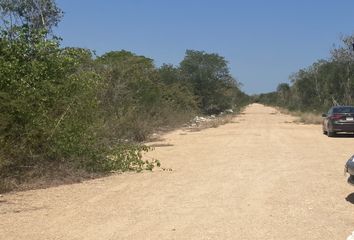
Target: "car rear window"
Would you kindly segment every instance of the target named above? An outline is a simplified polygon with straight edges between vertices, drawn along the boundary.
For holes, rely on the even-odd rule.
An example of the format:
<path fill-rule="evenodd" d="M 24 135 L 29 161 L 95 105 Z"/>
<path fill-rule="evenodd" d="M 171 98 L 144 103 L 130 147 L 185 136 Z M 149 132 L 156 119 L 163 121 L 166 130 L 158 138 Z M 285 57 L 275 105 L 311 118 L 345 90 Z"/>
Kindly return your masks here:
<path fill-rule="evenodd" d="M 334 108 L 333 110 L 333 113 L 354 113 L 354 107 L 342 107 L 338 108 Z"/>

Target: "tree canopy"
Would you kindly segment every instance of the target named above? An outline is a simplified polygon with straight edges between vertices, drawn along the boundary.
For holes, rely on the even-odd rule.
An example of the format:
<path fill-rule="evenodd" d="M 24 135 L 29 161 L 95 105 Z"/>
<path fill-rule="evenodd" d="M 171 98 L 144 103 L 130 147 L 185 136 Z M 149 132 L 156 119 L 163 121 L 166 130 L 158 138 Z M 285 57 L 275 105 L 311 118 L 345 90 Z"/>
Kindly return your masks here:
<path fill-rule="evenodd" d="M 222 111 L 228 108 L 232 108 L 233 100 L 235 93 L 239 90 L 239 86 L 236 80 L 231 75 L 229 70 L 227 61 L 222 57 L 217 54 L 209 54 L 202 51 L 187 50 L 184 58 L 180 65 L 182 79 L 192 87 L 192 90 L 199 100 L 199 105 L 204 112 L 213 113 Z"/>
<path fill-rule="evenodd" d="M 2 24 L 8 28 L 11 28 L 15 26 L 20 26 L 27 25 L 30 29 L 39 30 L 44 30 L 50 32 L 55 25 L 56 27 L 61 20 L 63 16 L 63 12 L 57 5 L 54 0 L 0 0 L 0 13 Z"/>

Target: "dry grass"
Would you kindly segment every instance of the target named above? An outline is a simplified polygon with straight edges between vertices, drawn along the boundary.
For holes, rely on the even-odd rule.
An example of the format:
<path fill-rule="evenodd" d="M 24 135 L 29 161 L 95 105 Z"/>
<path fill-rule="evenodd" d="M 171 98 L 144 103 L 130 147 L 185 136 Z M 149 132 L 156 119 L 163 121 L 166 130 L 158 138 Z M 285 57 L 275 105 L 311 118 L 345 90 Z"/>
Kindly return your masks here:
<path fill-rule="evenodd" d="M 291 115 L 297 117 L 297 120 L 294 122 L 297 122 L 307 124 L 321 124 L 323 119 L 319 114 L 309 112 L 291 111 L 282 108 L 278 108 L 279 111 L 284 114 Z"/>
<path fill-rule="evenodd" d="M 62 165 L 56 167 L 52 166 L 48 166 L 45 168 L 38 169 L 38 168 L 27 171 L 22 172 L 20 177 L 8 177 L 0 178 L 0 193 L 3 193 L 13 191 L 21 191 L 25 190 L 45 188 L 67 184 L 79 183 L 85 180 L 106 176 L 108 174 L 98 173 L 89 173 L 83 170 L 74 169 L 74 168 Z"/>
<path fill-rule="evenodd" d="M 300 113 L 299 117 L 299 121 L 302 123 L 309 124 L 320 124 L 322 123 L 322 119 L 323 119 L 320 115 L 312 113 Z"/>

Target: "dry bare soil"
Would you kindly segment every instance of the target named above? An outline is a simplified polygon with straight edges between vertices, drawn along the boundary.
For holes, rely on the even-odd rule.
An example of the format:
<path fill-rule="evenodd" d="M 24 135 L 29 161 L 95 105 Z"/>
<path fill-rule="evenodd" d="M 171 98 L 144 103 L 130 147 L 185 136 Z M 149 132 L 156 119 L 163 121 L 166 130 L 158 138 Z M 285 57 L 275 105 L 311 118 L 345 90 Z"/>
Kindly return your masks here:
<path fill-rule="evenodd" d="M 177 130 L 163 136 L 163 140 L 153 143 L 157 148 L 147 156 L 160 159 L 165 170 L 157 169 L 152 172 L 122 174 L 71 185 L 7 194 L 0 197 L 0 239 L 8 240 L 13 239 L 66 239 L 242 239 L 280 239 L 284 240 L 297 239 L 317 239 L 326 240 L 345 239 L 354 229 L 354 187 L 347 184 L 343 172 L 344 163 L 354 152 L 354 138 L 350 137 L 328 138 L 322 134 L 320 125 L 303 125 L 294 123 L 294 117 L 282 114 L 273 108 L 254 104 L 247 107 L 244 113 L 235 118 L 233 122 L 219 127 L 198 131 Z"/>

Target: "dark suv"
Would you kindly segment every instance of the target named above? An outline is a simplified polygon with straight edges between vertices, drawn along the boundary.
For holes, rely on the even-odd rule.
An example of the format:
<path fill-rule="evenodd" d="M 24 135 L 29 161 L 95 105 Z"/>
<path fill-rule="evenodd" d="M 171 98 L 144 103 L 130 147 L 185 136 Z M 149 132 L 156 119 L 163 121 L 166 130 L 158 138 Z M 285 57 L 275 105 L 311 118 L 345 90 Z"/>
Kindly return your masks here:
<path fill-rule="evenodd" d="M 354 106 L 334 106 L 329 110 L 327 114 L 322 114 L 323 120 L 323 133 L 329 135 L 327 136 L 331 137 L 335 136 L 337 132 L 350 132 L 354 133 Z"/>

